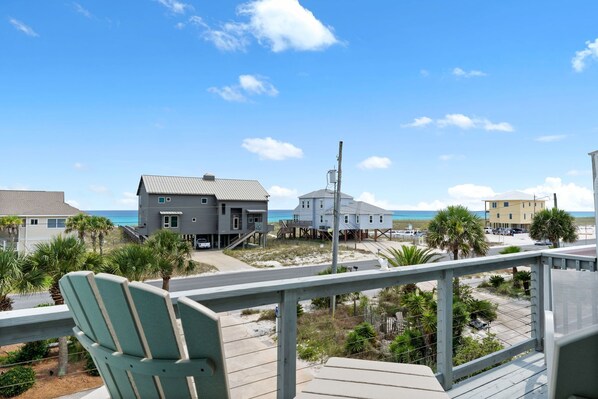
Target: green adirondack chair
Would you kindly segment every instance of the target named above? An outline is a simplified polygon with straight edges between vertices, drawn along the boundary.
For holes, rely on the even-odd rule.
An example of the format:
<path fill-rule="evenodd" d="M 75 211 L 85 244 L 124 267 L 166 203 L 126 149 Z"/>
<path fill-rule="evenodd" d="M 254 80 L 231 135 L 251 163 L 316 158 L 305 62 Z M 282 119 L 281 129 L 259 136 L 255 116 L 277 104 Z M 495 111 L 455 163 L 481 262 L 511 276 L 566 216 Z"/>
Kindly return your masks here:
<path fill-rule="evenodd" d="M 91 354 L 111 398 L 230 398 L 219 317 L 208 308 L 184 297 L 180 298 L 177 303 L 185 344 L 182 338 L 168 292 L 146 284 L 136 282 L 130 283 L 124 278 L 112 275 L 83 271 L 66 274 L 60 281 L 61 291 L 77 325 L 73 330 L 76 337 Z"/>

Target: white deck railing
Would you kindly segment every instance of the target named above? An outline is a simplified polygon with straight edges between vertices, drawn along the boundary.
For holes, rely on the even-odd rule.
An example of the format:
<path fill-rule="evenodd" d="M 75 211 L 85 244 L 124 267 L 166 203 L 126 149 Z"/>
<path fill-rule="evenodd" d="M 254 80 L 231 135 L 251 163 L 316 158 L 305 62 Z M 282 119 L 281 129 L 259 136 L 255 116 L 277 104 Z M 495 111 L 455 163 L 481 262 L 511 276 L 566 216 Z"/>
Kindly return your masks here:
<path fill-rule="evenodd" d="M 562 249 L 556 249 L 442 262 L 433 264 L 395 268 L 387 271 L 379 270 L 261 282 L 176 292 L 172 293 L 173 304 L 183 295 L 195 300 L 218 312 L 236 310 L 265 305 L 278 304 L 280 317 L 278 344 L 277 397 L 286 399 L 295 397 L 296 384 L 297 302 L 308 299 L 433 280 L 437 280 L 437 376 L 445 389 L 450 389 L 454 381 L 501 362 L 531 349 L 543 350 L 544 313 L 544 288 L 547 283 L 544 270 L 552 267 L 569 268 L 581 270 L 596 271 L 596 258 L 584 256 L 562 254 Z M 531 290 L 531 337 L 505 349 L 456 367 L 452 363 L 453 344 L 452 333 L 453 278 L 486 272 L 511 268 L 518 266 L 530 266 L 532 271 Z M 0 345 L 25 342 L 62 336 L 71 335 L 74 323 L 66 306 L 56 306 L 4 312 L 0 312 Z"/>

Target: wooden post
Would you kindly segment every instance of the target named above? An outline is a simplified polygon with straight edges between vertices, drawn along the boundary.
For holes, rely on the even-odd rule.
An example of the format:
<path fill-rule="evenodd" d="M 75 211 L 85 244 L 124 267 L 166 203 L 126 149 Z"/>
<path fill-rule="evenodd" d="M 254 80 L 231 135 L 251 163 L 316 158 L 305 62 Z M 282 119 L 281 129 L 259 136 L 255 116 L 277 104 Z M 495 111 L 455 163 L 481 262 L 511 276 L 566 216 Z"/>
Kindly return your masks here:
<path fill-rule="evenodd" d="M 278 390 L 277 395 L 277 399 L 291 399 L 295 397 L 296 391 L 296 344 L 297 336 L 296 332 L 297 324 L 297 294 L 293 291 L 283 291 L 281 301 L 279 305 L 280 324 L 278 339 L 277 386 Z"/>
<path fill-rule="evenodd" d="M 453 364 L 452 360 L 453 348 L 452 326 L 453 322 L 453 315 L 452 311 L 453 299 L 453 270 L 443 270 L 440 278 L 437 282 L 438 290 L 437 319 L 437 371 L 442 374 L 442 384 L 444 389 L 448 390 L 452 387 L 453 377 Z"/>

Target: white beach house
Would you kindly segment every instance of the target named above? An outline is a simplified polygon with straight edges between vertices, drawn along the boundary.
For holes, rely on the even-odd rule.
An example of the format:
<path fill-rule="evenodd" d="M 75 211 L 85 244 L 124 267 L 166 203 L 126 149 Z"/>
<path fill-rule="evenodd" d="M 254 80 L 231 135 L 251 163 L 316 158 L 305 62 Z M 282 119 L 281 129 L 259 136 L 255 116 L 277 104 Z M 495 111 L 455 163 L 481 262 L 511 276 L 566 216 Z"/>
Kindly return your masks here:
<path fill-rule="evenodd" d="M 82 212 L 64 201 L 64 192 L 48 191 L 0 190 L 0 216 L 18 216 L 23 220 L 16 237 L 12 238 L 5 232 L 0 232 L 0 248 L 14 240 L 18 251 L 27 253 L 35 250 L 35 244 L 48 241 L 65 231 L 66 218 Z"/>

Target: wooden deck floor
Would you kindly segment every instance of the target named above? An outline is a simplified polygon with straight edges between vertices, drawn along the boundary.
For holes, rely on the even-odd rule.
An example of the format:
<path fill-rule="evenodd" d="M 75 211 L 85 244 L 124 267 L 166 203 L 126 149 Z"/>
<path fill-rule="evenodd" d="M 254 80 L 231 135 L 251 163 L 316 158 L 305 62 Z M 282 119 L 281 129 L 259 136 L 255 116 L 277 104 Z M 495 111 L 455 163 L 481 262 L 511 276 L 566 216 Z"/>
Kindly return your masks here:
<path fill-rule="evenodd" d="M 448 393 L 451 398 L 464 399 L 472 398 L 481 399 L 491 398 L 496 399 L 514 399 L 519 398 L 532 399 L 548 399 L 548 389 L 545 364 L 544 363 L 544 354 L 539 352 L 533 352 L 528 355 L 494 369 L 468 379 L 455 385 Z"/>

